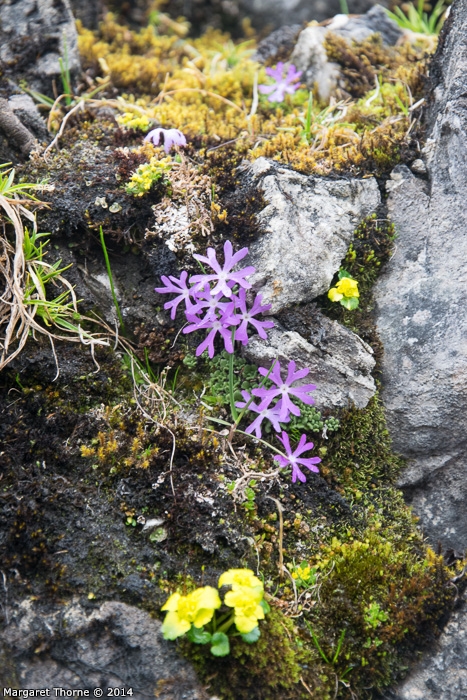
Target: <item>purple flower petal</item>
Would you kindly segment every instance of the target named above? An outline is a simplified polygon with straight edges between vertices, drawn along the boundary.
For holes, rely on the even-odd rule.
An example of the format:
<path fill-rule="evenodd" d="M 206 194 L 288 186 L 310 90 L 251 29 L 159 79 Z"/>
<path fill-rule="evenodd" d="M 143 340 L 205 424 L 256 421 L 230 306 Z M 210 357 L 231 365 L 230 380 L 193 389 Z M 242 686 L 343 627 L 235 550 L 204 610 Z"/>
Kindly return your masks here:
<path fill-rule="evenodd" d="M 277 455 L 273 458 L 283 467 L 292 466 L 292 482 L 295 483 L 297 478 L 302 482 L 306 482 L 306 477 L 300 469 L 298 465 L 302 465 L 311 471 L 316 472 L 320 472 L 316 465 L 322 461 L 319 457 L 299 458 L 302 453 L 313 448 L 314 444 L 312 442 L 306 443 L 307 438 L 305 434 L 302 435 L 296 449 L 292 453 L 289 437 L 287 433 L 283 431 L 281 436 L 277 437 L 283 445 L 287 456 Z"/>
<path fill-rule="evenodd" d="M 260 93 L 269 95 L 268 102 L 283 102 L 286 94 L 293 94 L 300 86 L 298 81 L 303 72 L 297 71 L 294 65 L 290 64 L 286 74 L 284 76 L 284 64 L 280 61 L 274 69 L 266 68 L 266 73 L 269 77 L 273 78 L 275 82 L 270 85 L 259 85 L 258 89 Z"/>
<path fill-rule="evenodd" d="M 200 261 L 208 265 L 214 270 L 214 274 L 195 275 L 190 278 L 190 283 L 194 284 L 196 289 L 200 289 L 212 281 L 217 283 L 211 291 L 211 295 L 222 294 L 230 298 L 232 295 L 231 282 L 235 283 L 244 288 L 249 288 L 252 286 L 244 279 L 255 272 L 255 268 L 251 266 L 232 273 L 232 268 L 242 259 L 247 255 L 248 251 L 246 247 L 234 254 L 233 253 L 232 245 L 230 241 L 226 241 L 224 245 L 224 265 L 222 268 L 216 257 L 216 254 L 213 248 L 208 248 L 207 257 L 196 254 L 193 256 Z"/>
<path fill-rule="evenodd" d="M 176 298 L 171 301 L 164 304 L 165 309 L 171 309 L 171 318 L 175 320 L 176 311 L 179 304 L 183 301 L 185 302 L 185 306 L 187 311 L 193 312 L 193 304 L 190 298 L 193 292 L 192 288 L 188 288 L 186 282 L 188 274 L 186 271 L 182 271 L 179 279 L 173 276 L 161 276 L 161 279 L 165 286 L 160 288 L 155 288 L 156 292 L 161 294 L 166 293 L 173 293 L 177 294 Z"/>
<path fill-rule="evenodd" d="M 151 142 L 155 145 L 158 146 L 161 140 L 164 145 L 164 150 L 168 154 L 173 146 L 186 146 L 187 144 L 186 139 L 183 133 L 177 129 L 174 128 L 170 129 L 156 128 L 149 132 L 144 139 L 144 142 Z"/>
<path fill-rule="evenodd" d="M 298 406 L 292 402 L 291 397 L 297 398 L 305 404 L 310 405 L 314 403 L 314 399 L 309 394 L 309 392 L 315 390 L 316 386 L 312 384 L 308 384 L 296 387 L 292 386 L 294 382 L 301 379 L 309 373 L 308 369 L 295 370 L 296 365 L 294 361 L 290 361 L 288 366 L 287 379 L 282 380 L 280 362 L 276 361 L 275 365 L 268 378 L 273 382 L 276 386 L 269 389 L 263 388 L 252 389 L 253 395 L 263 398 L 267 398 L 272 399 L 280 396 L 282 400 L 281 415 L 280 421 L 284 423 L 290 412 L 294 415 L 300 415 L 300 410 Z M 265 368 L 260 367 L 258 371 L 263 376 L 267 376 L 269 370 Z"/>

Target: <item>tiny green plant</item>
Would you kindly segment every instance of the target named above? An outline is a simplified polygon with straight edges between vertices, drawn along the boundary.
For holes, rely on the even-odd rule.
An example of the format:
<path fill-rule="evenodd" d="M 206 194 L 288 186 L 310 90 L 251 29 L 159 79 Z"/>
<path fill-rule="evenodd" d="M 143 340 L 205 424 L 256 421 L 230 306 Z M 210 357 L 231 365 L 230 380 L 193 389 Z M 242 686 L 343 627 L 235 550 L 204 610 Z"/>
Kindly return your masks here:
<path fill-rule="evenodd" d="M 295 581 L 297 588 L 313 588 L 316 584 L 318 580 L 318 569 L 306 562 L 302 562 L 297 566 L 293 566 L 291 576 Z"/>
<path fill-rule="evenodd" d="M 122 332 L 124 333 L 125 331 L 124 323 L 120 308 L 116 294 L 113 279 L 108 253 L 103 232 L 102 226 L 100 226 L 100 241 L 104 256 L 107 273 L 109 280 L 112 298 Z"/>
<path fill-rule="evenodd" d="M 126 192 L 136 197 L 141 197 L 150 191 L 155 183 L 162 181 L 168 184 L 168 180 L 167 175 L 173 167 L 173 161 L 170 156 L 160 159 L 154 156 L 150 161 L 139 166 L 131 176 L 129 181 L 125 187 Z"/>
<path fill-rule="evenodd" d="M 86 319 L 78 311 L 78 304 L 73 287 L 62 274 L 68 267 L 61 267 L 61 259 L 51 264 L 45 259 L 47 242 L 44 238 L 47 234 L 37 232 L 35 214 L 25 205 L 30 204 L 37 206 L 41 203 L 30 193 L 38 187 L 31 183 L 14 183 L 14 170 L 4 170 L 9 164 L 0 165 L 0 219 L 4 225 L 0 241 L 0 268 L 6 286 L 0 300 L 0 370 L 22 351 L 31 332 L 37 332 L 49 337 L 55 357 L 54 340 L 67 340 L 90 345 L 93 352 L 95 345 L 109 345 L 108 340 L 84 330 L 81 325 Z M 30 228 L 24 226 L 24 218 L 31 224 Z M 54 296 L 53 289 L 59 289 L 58 295 Z"/>
<path fill-rule="evenodd" d="M 223 604 L 216 588 L 209 586 L 198 588 L 187 595 L 182 595 L 177 592 L 171 595 L 161 609 L 167 613 L 162 626 L 164 639 L 174 640 L 185 635 L 194 644 L 209 644 L 211 653 L 219 657 L 228 655 L 230 651 L 230 637 L 238 637 L 250 644 L 256 642 L 260 636 L 259 621 L 264 619 L 270 608 L 264 597 L 264 588 L 262 582 L 248 569 L 230 569 L 221 575 L 218 582 L 218 588 L 231 585 L 231 589 L 225 594 Z"/>
<path fill-rule="evenodd" d="M 68 54 L 68 48 L 67 43 L 65 35 L 63 40 L 64 52 L 64 57 L 59 57 L 59 64 L 64 95 L 65 102 L 68 107 L 72 104 L 73 98 L 71 83 L 71 79 L 69 67 Z"/>
<path fill-rule="evenodd" d="M 364 616 L 365 622 L 367 626 L 372 628 L 376 628 L 380 626 L 382 622 L 386 622 L 389 618 L 389 616 L 386 612 L 382 610 L 377 602 L 374 602 L 366 606 Z"/>
<path fill-rule="evenodd" d="M 407 4 L 406 14 L 399 6 L 395 7 L 394 12 L 387 10 L 386 11 L 390 18 L 397 22 L 401 28 L 410 30 L 417 33 L 432 35 L 438 35 L 441 30 L 445 19 L 448 6 L 444 0 L 439 0 L 429 14 L 425 10 L 425 0 L 418 0 L 416 5 L 411 2 Z"/>
<path fill-rule="evenodd" d="M 341 13 L 347 15 L 349 14 L 349 8 L 347 0 L 339 0 Z"/>
<path fill-rule="evenodd" d="M 323 660 L 328 664 L 333 665 L 337 663 L 341 651 L 343 646 L 346 633 L 346 629 L 343 629 L 339 637 L 337 645 L 335 650 L 332 656 L 328 656 L 324 651 L 320 643 L 316 634 L 307 620 L 304 621 L 309 631 L 315 646 Z"/>

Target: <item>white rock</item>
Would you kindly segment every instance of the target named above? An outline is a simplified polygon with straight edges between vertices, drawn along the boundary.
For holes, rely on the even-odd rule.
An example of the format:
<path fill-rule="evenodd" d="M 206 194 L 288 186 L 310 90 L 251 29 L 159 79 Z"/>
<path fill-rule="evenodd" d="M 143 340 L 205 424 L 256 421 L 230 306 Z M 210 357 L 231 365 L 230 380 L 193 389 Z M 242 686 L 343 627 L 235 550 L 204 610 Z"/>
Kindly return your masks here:
<path fill-rule="evenodd" d="M 252 186 L 260 189 L 267 206 L 257 215 L 263 232 L 250 247 L 248 262 L 256 267 L 257 271 L 250 279 L 256 291 L 262 292 L 264 302 L 272 304 L 270 313 L 274 314 L 293 304 L 312 300 L 329 290 L 333 276 L 338 270 L 352 239 L 354 231 L 363 218 L 372 213 L 381 202 L 376 179 L 341 179 L 335 180 L 304 175 L 264 158 L 258 158 L 248 170 L 248 177 L 252 177 Z"/>
<path fill-rule="evenodd" d="M 258 336 L 253 336 L 244 350 L 245 357 L 256 364 L 269 368 L 275 359 L 279 360 L 284 371 L 281 375 L 286 376 L 285 369 L 289 361 L 294 360 L 298 368 L 309 367 L 310 373 L 300 384 L 315 383 L 317 388 L 313 395 L 317 409 L 340 408 L 354 405 L 359 408 L 365 407 L 375 392 L 376 388 L 371 372 L 375 363 L 372 349 L 355 334 L 336 322 L 322 315 L 317 322 L 317 333 L 313 335 L 313 339 L 310 343 L 295 331 L 285 331 L 275 320 L 276 326 L 268 332 L 268 340 L 264 341 Z"/>

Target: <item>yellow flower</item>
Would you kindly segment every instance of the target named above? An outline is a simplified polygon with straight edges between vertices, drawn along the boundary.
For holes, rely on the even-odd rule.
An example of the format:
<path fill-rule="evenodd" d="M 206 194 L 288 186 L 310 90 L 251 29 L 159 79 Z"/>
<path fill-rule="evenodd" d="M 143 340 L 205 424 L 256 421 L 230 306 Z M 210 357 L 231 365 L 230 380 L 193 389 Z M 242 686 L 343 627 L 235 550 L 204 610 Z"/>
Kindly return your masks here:
<path fill-rule="evenodd" d="M 331 288 L 328 293 L 328 298 L 332 301 L 339 301 L 344 298 L 359 298 L 358 281 L 347 277 L 344 277 L 338 281 L 335 287 Z"/>
<path fill-rule="evenodd" d="M 163 638 L 173 640 L 184 634 L 190 629 L 192 624 L 199 629 L 210 622 L 214 614 L 214 610 L 219 608 L 221 604 L 218 592 L 215 588 L 208 586 L 197 589 L 185 597 L 177 593 L 172 594 L 160 610 L 168 612 L 162 626 Z"/>
<path fill-rule="evenodd" d="M 258 586 L 253 588 L 239 586 L 227 593 L 224 601 L 227 606 L 234 608 L 234 622 L 238 631 L 243 634 L 251 632 L 258 624 L 258 620 L 264 619 L 265 615 L 263 607 L 259 604 L 263 598 L 263 588 Z"/>
<path fill-rule="evenodd" d="M 259 578 L 256 577 L 250 569 L 231 569 L 220 575 L 218 586 L 220 587 L 224 585 L 232 585 L 233 591 L 240 587 L 249 587 L 254 588 L 259 587 L 263 590 L 263 585 Z"/>

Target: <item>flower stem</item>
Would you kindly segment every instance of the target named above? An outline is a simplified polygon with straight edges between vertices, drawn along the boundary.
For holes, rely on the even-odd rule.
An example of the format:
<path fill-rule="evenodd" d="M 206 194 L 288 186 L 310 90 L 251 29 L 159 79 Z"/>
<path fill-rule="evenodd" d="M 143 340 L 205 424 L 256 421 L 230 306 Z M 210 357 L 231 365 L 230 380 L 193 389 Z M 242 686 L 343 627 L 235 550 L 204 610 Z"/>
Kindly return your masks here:
<path fill-rule="evenodd" d="M 245 406 L 238 415 L 238 416 L 235 420 L 232 433 L 236 430 L 239 423 L 244 414 L 248 409 L 249 406 L 253 401 L 255 397 L 252 395 L 250 399 Z M 277 361 L 277 359 L 273 361 L 273 362 L 267 374 L 263 379 L 257 388 L 262 388 L 269 377 Z"/>
<path fill-rule="evenodd" d="M 246 436 L 267 446 L 277 454 L 282 456 L 288 459 L 288 455 L 278 449 L 270 443 L 260 438 L 254 437 L 250 434 L 237 428 L 234 430 Z M 210 416 L 205 416 L 209 420 L 232 428 L 237 424 L 233 424 L 233 425 L 226 421 Z"/>
<path fill-rule="evenodd" d="M 235 406 L 234 389 L 234 353 L 231 353 L 229 357 L 229 386 L 230 404 L 232 417 L 236 425 L 238 421 L 238 414 L 237 410 Z M 232 344 L 234 349 L 235 337 L 235 329 L 232 329 Z"/>
<path fill-rule="evenodd" d="M 232 613 L 231 617 L 218 628 L 218 632 L 221 632 L 226 633 L 231 626 L 234 622 L 234 616 Z"/>

